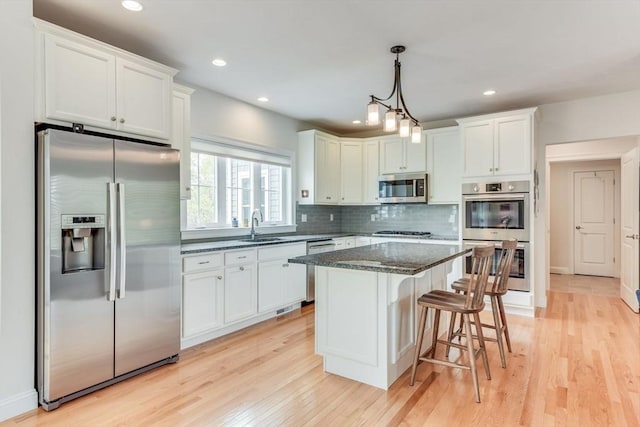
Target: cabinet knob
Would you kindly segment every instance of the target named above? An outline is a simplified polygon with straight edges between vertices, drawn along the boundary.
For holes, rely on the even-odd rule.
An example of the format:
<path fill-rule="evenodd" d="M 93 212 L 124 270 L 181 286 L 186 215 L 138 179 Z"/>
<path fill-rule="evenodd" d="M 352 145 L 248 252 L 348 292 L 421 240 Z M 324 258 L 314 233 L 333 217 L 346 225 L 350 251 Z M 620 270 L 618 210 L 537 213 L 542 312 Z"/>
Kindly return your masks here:
<path fill-rule="evenodd" d="M 328 196 L 327 197 L 326 195 L 326 199 L 329 200 L 332 198 Z"/>
<path fill-rule="evenodd" d="M 239 271 L 243 271 L 246 269 L 242 266 L 240 266 L 239 269 Z"/>
<path fill-rule="evenodd" d="M 121 123 L 125 123 L 125 119 L 124 118 L 120 118 L 119 122 Z"/>
<path fill-rule="evenodd" d="M 186 192 L 187 191 L 190 191 L 192 189 L 189 187 L 185 187 Z"/>
<path fill-rule="evenodd" d="M 498 168 L 494 168 L 494 171 L 498 171 L 500 169 Z"/>
<path fill-rule="evenodd" d="M 219 280 L 222 280 L 224 278 L 221 276 L 217 276 L 218 281 Z"/>
<path fill-rule="evenodd" d="M 492 171 L 495 169 L 491 168 L 489 170 L 490 172 L 494 172 Z"/>
<path fill-rule="evenodd" d="M 116 121 L 116 117 L 114 116 L 113 116 L 109 119 L 114 122 Z"/>
<path fill-rule="evenodd" d="M 290 264 L 286 263 L 282 265 L 282 267 L 286 267 L 285 268 L 290 266 L 288 265 Z"/>

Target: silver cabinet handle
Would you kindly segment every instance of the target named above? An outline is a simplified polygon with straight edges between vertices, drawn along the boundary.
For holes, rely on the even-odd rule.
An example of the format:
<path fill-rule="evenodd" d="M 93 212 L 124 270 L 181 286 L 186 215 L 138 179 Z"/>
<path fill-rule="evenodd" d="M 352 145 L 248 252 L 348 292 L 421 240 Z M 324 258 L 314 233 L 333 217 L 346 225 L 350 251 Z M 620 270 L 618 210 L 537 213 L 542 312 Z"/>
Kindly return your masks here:
<path fill-rule="evenodd" d="M 120 280 L 118 297 L 122 300 L 125 296 L 126 280 L 126 235 L 125 212 L 125 185 L 122 183 L 117 183 L 118 193 L 118 204 L 119 210 L 118 215 L 119 231 L 120 261 Z"/>
<path fill-rule="evenodd" d="M 211 262 L 209 261 L 202 261 L 197 263 L 200 265 L 208 264 Z"/>
<path fill-rule="evenodd" d="M 125 123 L 125 119 L 124 118 L 120 118 L 119 122 L 121 123 Z"/>
<path fill-rule="evenodd" d="M 110 119 L 111 121 L 115 122 L 116 121 L 116 117 L 115 116 L 111 116 Z"/>
<path fill-rule="evenodd" d="M 290 266 L 288 265 L 290 264 L 286 263 L 281 265 L 283 266 L 281 267 L 285 267 L 285 268 Z"/>
<path fill-rule="evenodd" d="M 116 202 L 116 192 L 114 183 L 108 183 L 107 192 L 108 190 L 108 196 L 109 214 L 108 218 L 109 234 L 109 279 L 108 277 L 109 284 L 108 301 L 115 301 L 116 281 L 117 235 L 118 237 L 116 221 L 117 217 Z"/>
<path fill-rule="evenodd" d="M 239 267 L 239 271 L 244 271 L 245 269 L 245 267 L 241 266 Z"/>
<path fill-rule="evenodd" d="M 237 259 L 245 259 L 248 257 L 246 256 L 238 256 Z"/>

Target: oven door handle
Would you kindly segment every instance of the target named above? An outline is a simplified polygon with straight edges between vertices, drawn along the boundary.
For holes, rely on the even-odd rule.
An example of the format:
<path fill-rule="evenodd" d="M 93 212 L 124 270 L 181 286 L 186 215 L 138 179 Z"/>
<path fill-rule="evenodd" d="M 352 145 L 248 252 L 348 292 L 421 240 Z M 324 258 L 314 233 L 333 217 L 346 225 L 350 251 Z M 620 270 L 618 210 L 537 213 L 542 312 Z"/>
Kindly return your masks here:
<path fill-rule="evenodd" d="M 465 195 L 462 197 L 466 200 L 481 200 L 486 201 L 501 200 L 526 199 L 527 194 L 519 193 L 518 194 L 490 195 Z"/>

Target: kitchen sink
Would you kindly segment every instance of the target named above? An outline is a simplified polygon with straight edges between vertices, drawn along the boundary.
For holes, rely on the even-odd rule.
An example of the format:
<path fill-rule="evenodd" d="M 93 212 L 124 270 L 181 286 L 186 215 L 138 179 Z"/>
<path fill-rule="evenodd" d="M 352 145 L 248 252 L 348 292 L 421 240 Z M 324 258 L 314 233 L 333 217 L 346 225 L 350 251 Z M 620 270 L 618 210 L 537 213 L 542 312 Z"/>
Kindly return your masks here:
<path fill-rule="evenodd" d="M 245 239 L 241 239 L 238 241 L 247 242 L 253 242 L 257 243 L 264 242 L 269 242 L 282 240 L 281 238 L 273 237 L 257 237 L 252 239 L 250 238 Z"/>

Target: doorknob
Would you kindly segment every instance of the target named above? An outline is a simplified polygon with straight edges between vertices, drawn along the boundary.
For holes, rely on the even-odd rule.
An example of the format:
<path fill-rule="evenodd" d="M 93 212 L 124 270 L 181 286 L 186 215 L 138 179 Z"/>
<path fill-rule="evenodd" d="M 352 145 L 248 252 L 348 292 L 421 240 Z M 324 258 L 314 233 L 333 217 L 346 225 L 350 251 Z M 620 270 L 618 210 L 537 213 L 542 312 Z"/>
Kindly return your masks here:
<path fill-rule="evenodd" d="M 576 226 L 575 229 L 578 230 L 582 229 L 582 227 L 580 226 Z"/>
<path fill-rule="evenodd" d="M 625 238 L 636 239 L 640 239 L 640 235 L 636 234 L 632 234 L 634 235 L 629 235 L 625 236 Z"/>

